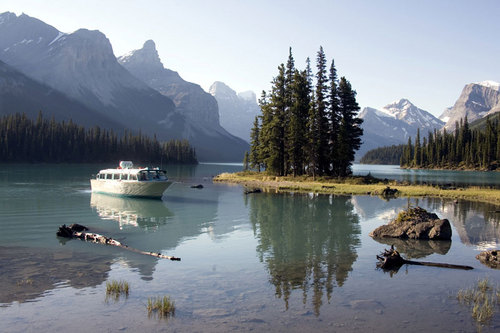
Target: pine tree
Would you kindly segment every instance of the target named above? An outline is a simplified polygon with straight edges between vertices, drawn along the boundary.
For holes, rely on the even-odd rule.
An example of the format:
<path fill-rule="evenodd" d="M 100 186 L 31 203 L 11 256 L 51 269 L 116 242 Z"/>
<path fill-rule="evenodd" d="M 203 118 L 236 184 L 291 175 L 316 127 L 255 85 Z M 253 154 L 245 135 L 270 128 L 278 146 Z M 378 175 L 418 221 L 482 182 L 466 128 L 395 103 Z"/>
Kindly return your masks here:
<path fill-rule="evenodd" d="M 339 156 L 338 146 L 337 144 L 339 141 L 339 131 L 340 121 L 342 117 L 339 106 L 338 83 L 337 72 L 334 64 L 334 60 L 332 58 L 329 75 L 329 121 L 330 125 L 329 134 L 329 160 L 333 162 L 334 161 L 338 160 Z M 340 169 L 337 168 L 337 164 L 333 163 L 330 172 L 331 175 L 336 175 L 340 173 Z"/>
<path fill-rule="evenodd" d="M 249 160 L 249 152 L 247 151 L 245 151 L 243 162 L 243 170 L 245 171 L 249 170 L 250 163 Z"/>
<path fill-rule="evenodd" d="M 321 46 L 316 58 L 317 64 L 315 97 L 314 130 L 316 131 L 315 144 L 316 154 L 318 158 L 317 171 L 318 174 L 322 175 L 329 172 L 330 167 L 329 144 L 328 146 L 329 138 L 329 124 L 327 115 L 328 109 L 328 90 L 327 61 L 322 47 Z"/>
<path fill-rule="evenodd" d="M 260 149 L 261 148 L 260 141 L 260 133 L 259 118 L 260 117 L 256 116 L 251 130 L 250 137 L 251 148 L 249 158 L 250 168 L 256 168 L 258 172 L 260 172 L 262 163 Z"/>
<path fill-rule="evenodd" d="M 350 82 L 345 77 L 341 77 L 339 85 L 339 109 L 342 117 L 339 130 L 339 158 L 336 162 L 338 165 L 338 171 L 337 176 L 344 177 L 349 175 L 352 173 L 351 166 L 354 160 L 355 152 L 361 146 L 361 138 L 363 131 L 361 127 L 362 121 L 363 120 L 356 116 L 360 108 L 356 100 L 356 93 L 352 88 Z"/>
<path fill-rule="evenodd" d="M 307 139 L 307 126 L 310 102 L 310 91 L 308 83 L 306 71 L 295 71 L 293 83 L 291 88 L 292 92 L 292 104 L 290 110 L 290 119 L 287 134 L 288 150 L 287 155 L 289 159 L 289 164 L 292 170 L 294 176 L 303 174 L 305 171 L 306 151 Z"/>

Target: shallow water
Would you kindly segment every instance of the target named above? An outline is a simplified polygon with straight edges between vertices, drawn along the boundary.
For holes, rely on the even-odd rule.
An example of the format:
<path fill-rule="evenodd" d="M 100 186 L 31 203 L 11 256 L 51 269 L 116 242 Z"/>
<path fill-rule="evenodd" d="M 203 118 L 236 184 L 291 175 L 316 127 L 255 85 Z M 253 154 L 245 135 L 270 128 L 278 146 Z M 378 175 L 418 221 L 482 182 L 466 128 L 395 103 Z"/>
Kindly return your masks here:
<path fill-rule="evenodd" d="M 385 201 L 377 197 L 265 193 L 244 195 L 242 187 L 212 183 L 210 177 L 223 171 L 238 171 L 241 166 L 205 164 L 194 167 L 178 166 L 168 168 L 169 177 L 176 181 L 165 193 L 162 201 L 130 199 L 91 194 L 88 178 L 102 167 L 94 165 L 0 165 L 0 331 L 5 332 L 171 331 L 188 332 L 257 331 L 411 331 L 477 331 L 469 308 L 458 303 L 456 293 L 486 277 L 495 285 L 500 282 L 500 271 L 484 267 L 474 258 L 482 249 L 498 247 L 500 236 L 498 207 L 477 203 L 436 200 L 397 199 Z M 453 229 L 452 242 L 397 242 L 396 246 L 404 256 L 418 260 L 453 263 L 474 266 L 472 272 L 430 267 L 404 266 L 394 275 L 376 269 L 376 254 L 389 246 L 369 238 L 368 233 L 376 227 L 386 223 L 409 204 L 421 206 L 451 221 Z M 113 247 L 57 238 L 55 234 L 60 224 L 80 223 L 135 248 L 181 257 L 181 262 L 161 260 Z M 148 297 L 168 295 L 175 301 L 176 314 L 167 320 L 148 316 L 146 306 Z M 116 301 L 105 300 L 105 283 L 113 279 L 129 281 L 131 294 Z M 482 329 L 483 333 L 500 329 L 500 321 L 498 317 Z M 204 189 L 189 188 L 203 183 Z"/>

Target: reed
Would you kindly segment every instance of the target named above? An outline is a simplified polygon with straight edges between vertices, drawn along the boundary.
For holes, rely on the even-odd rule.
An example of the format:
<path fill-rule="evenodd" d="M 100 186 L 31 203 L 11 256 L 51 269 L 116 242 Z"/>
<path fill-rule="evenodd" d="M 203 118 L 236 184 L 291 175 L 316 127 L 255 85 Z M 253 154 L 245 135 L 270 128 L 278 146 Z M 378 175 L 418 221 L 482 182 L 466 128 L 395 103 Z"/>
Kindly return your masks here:
<path fill-rule="evenodd" d="M 116 280 L 106 281 L 106 300 L 110 299 L 108 298 L 113 298 L 116 302 L 120 297 L 121 295 L 125 295 L 125 297 L 128 297 L 130 288 L 128 282 L 122 280 L 118 281 Z"/>
<path fill-rule="evenodd" d="M 466 289 L 462 289 L 458 291 L 457 296 L 459 303 L 470 306 L 472 318 L 480 325 L 488 324 L 493 317 L 497 306 L 500 304 L 500 289 L 493 287 L 487 278 L 478 281 L 476 286 Z"/>
<path fill-rule="evenodd" d="M 24 279 L 17 282 L 17 286 L 26 286 L 30 285 L 29 286 L 33 285 L 33 281 L 34 282 L 31 278 L 26 278 L 28 279 Z"/>
<path fill-rule="evenodd" d="M 148 317 L 155 313 L 160 318 L 167 318 L 175 315 L 175 303 L 169 296 L 165 296 L 161 297 L 160 296 L 156 297 L 149 297 L 147 303 Z"/>

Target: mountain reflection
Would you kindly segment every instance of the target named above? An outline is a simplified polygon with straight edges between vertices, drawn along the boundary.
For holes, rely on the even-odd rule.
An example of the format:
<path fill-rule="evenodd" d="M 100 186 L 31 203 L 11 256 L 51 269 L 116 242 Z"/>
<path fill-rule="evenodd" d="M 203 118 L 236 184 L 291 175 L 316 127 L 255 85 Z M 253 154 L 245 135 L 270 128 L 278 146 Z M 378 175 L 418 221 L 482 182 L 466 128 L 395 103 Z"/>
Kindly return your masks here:
<path fill-rule="evenodd" d="M 67 284 L 74 288 L 94 287 L 100 285 L 107 279 L 108 273 L 111 269 L 112 260 L 106 255 L 101 255 L 70 251 L 66 249 L 56 251 L 38 248 L 18 247 L 0 247 L 0 267 L 2 267 L 2 274 L 0 274 L 0 282 L 2 286 L 0 290 L 0 306 L 7 306 L 16 301 L 20 303 L 39 298 L 47 291 L 55 288 L 62 283 Z"/>
<path fill-rule="evenodd" d="M 429 198 L 424 201 L 431 208 L 443 213 L 445 218 L 449 219 L 455 228 L 463 244 L 476 246 L 480 249 L 489 249 L 498 247 L 500 243 L 500 216 L 497 205 L 478 202 L 466 201 L 461 200 L 457 202 L 450 200 L 445 200 L 433 198 Z"/>
<path fill-rule="evenodd" d="M 290 295 L 294 289 L 302 291 L 303 304 L 306 303 L 310 294 L 315 313 L 319 315 L 325 292 L 328 301 L 331 299 L 334 287 L 343 285 L 357 257 L 356 249 L 360 244 L 360 229 L 358 217 L 355 213 L 349 197 L 337 197 L 322 195 L 286 194 L 275 194 L 264 193 L 256 195 L 252 195 L 247 199 L 250 207 L 250 219 L 259 242 L 257 250 L 261 261 L 265 262 L 270 275 L 270 282 L 276 287 L 276 295 L 284 300 L 286 309 L 288 309 Z"/>

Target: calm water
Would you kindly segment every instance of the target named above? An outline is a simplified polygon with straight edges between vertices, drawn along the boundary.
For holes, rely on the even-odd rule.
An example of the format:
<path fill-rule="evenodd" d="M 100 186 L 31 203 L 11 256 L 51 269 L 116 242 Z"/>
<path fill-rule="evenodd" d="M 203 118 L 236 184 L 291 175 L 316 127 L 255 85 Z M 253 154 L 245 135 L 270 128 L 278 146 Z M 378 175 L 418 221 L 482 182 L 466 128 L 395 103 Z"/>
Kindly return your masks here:
<path fill-rule="evenodd" d="M 242 187 L 211 183 L 211 176 L 224 171 L 238 171 L 242 166 L 205 164 L 194 167 L 170 167 L 167 173 L 177 182 L 169 188 L 161 201 L 126 199 L 90 193 L 89 177 L 105 165 L 1 165 L 0 173 L 0 332 L 67 332 L 167 331 L 190 332 L 262 331 L 288 332 L 323 331 L 357 332 L 362 331 L 457 331 L 474 332 L 476 328 L 469 309 L 455 300 L 458 289 L 466 288 L 486 277 L 494 284 L 500 284 L 500 270 L 487 269 L 474 258 L 481 249 L 499 247 L 500 237 L 498 207 L 478 203 L 407 199 L 383 200 L 377 197 L 263 193 L 244 195 Z M 388 246 L 371 239 L 367 234 L 376 227 L 386 223 L 409 204 L 417 204 L 450 220 L 453 226 L 452 242 L 399 242 L 395 244 L 405 256 L 420 260 L 453 263 L 474 266 L 472 272 L 429 267 L 408 266 L 393 275 L 376 269 L 376 255 Z M 65 241 L 56 237 L 57 227 L 63 224 L 80 223 L 135 248 L 181 257 L 181 262 L 159 260 L 117 248 L 74 240 Z M 148 297 L 168 295 L 175 299 L 176 316 L 169 319 L 148 318 L 146 304 Z M 105 283 L 112 279 L 128 281 L 131 287 L 130 296 L 116 301 L 105 300 Z M 377 166 L 370 170 L 356 165 L 356 173 L 389 174 L 392 167 Z M 499 330 L 499 315 L 483 332 Z M 203 183 L 203 190 L 189 188 Z"/>

